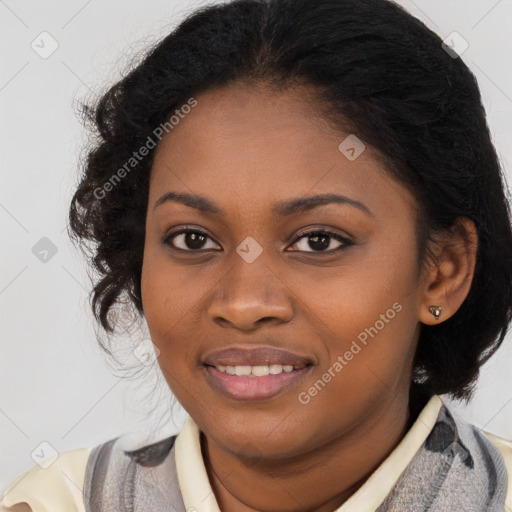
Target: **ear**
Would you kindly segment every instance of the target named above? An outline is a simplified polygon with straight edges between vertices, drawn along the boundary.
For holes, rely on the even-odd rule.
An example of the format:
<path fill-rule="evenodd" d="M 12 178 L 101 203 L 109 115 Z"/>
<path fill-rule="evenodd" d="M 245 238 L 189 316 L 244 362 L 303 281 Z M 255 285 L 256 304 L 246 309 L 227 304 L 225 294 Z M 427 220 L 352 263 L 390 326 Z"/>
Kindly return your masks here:
<path fill-rule="evenodd" d="M 427 270 L 423 283 L 423 294 L 420 306 L 419 317 L 420 322 L 429 325 L 437 324 L 451 317 L 459 308 L 469 293 L 475 269 L 478 238 L 476 227 L 470 219 L 462 217 L 455 222 L 453 226 L 439 237 L 432 247 L 432 251 L 435 255 L 435 261 L 431 262 Z M 440 306 L 442 310 L 438 320 L 428 309 L 432 306 Z"/>

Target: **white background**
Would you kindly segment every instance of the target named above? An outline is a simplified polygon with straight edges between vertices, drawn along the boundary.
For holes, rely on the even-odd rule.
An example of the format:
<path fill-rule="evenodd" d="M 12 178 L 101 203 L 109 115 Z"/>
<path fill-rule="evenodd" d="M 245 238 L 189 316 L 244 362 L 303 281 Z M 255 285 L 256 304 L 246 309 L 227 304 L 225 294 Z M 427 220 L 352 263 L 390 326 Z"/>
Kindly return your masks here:
<path fill-rule="evenodd" d="M 176 414 L 174 425 L 170 419 L 157 426 L 162 413 L 169 410 L 170 393 L 153 367 L 136 378 L 126 379 L 106 361 L 96 343 L 94 323 L 86 300 L 89 287 L 85 262 L 68 240 L 65 228 L 69 203 L 77 178 L 77 165 L 84 133 L 73 109 L 75 100 L 118 79 L 131 54 L 168 33 L 188 11 L 207 2 L 174 1 L 80 0 L 56 1 L 0 0 L 0 141 L 0 223 L 2 236 L 0 270 L 0 330 L 1 342 L 0 381 L 0 487 L 4 488 L 13 478 L 35 464 L 30 455 L 44 440 L 59 451 L 94 445 L 125 433 L 145 433 L 156 438 L 178 432 L 184 419 L 183 410 Z M 470 44 L 462 58 L 478 77 L 494 141 L 511 182 L 512 56 L 512 0 L 418 0 L 414 2 L 402 0 L 402 4 L 443 38 L 457 30 Z M 472 422 L 498 435 L 512 439 L 512 395 L 511 384 L 512 350 L 510 338 L 483 370 L 476 395 L 469 407 L 458 407 Z M 48 31 L 60 46 L 48 59 L 42 59 L 31 47 L 31 43 L 42 31 Z M 45 264 L 32 253 L 32 248 L 42 237 L 50 238 L 58 252 Z"/>

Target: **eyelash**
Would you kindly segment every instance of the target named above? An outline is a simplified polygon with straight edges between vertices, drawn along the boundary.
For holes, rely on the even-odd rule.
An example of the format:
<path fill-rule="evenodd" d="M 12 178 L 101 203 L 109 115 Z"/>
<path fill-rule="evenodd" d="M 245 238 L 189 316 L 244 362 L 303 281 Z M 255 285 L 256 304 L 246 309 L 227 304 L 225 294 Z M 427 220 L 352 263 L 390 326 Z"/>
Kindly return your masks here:
<path fill-rule="evenodd" d="M 293 241 L 291 245 L 294 245 L 303 238 L 315 235 L 325 235 L 336 240 L 337 241 L 343 243 L 339 247 L 333 250 L 323 251 L 291 251 L 294 252 L 301 252 L 321 254 L 332 254 L 340 252 L 353 244 L 353 242 L 347 238 L 326 229 L 317 229 L 299 233 Z M 211 240 L 213 239 L 203 231 L 195 229 L 186 228 L 166 236 L 163 240 L 163 243 L 167 245 L 174 250 L 184 252 L 200 252 L 210 249 L 187 250 L 178 248 L 173 245 L 171 241 L 172 239 L 181 234 L 189 234 L 193 233 L 205 236 Z"/>

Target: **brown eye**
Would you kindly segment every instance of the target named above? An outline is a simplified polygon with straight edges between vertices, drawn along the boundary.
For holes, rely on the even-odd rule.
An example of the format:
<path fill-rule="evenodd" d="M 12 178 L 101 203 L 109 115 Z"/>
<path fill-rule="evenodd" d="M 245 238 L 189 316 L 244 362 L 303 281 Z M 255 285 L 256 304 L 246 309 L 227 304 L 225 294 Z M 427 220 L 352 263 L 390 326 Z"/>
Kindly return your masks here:
<path fill-rule="evenodd" d="M 201 231 L 195 230 L 187 229 L 171 234 L 164 239 L 164 243 L 170 245 L 172 248 L 184 251 L 193 252 L 203 249 L 210 249 L 216 247 L 205 247 L 207 240 L 211 240 L 207 234 Z M 175 238 L 177 242 L 174 242 Z"/>
<path fill-rule="evenodd" d="M 302 233 L 293 244 L 296 245 L 298 241 L 302 241 L 303 238 L 305 243 L 302 243 L 302 247 L 298 247 L 300 251 L 311 252 L 331 253 L 340 251 L 353 244 L 350 240 L 336 233 L 323 230 L 311 231 L 307 233 Z M 339 245 L 333 248 L 331 246 L 334 239 Z M 332 249 L 326 251 L 330 247 Z"/>

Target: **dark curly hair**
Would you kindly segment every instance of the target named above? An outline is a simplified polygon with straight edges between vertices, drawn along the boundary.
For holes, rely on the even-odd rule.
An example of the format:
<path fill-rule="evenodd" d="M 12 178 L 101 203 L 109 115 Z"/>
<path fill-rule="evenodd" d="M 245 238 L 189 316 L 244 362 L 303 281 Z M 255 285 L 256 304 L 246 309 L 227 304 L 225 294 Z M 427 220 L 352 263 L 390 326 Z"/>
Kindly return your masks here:
<path fill-rule="evenodd" d="M 512 315 L 512 234 L 506 184 L 489 131 L 477 81 L 462 59 L 442 46 L 442 39 L 400 6 L 389 0 L 237 0 L 201 8 L 188 15 L 171 33 L 147 50 L 138 64 L 91 105 L 82 105 L 83 121 L 91 126 L 96 136 L 83 161 L 82 175 L 69 209 L 70 237 L 83 248 L 90 248 L 90 266 L 100 274 L 91 293 L 93 315 L 107 333 L 115 333 L 116 323 L 111 315 L 123 304 L 134 305 L 139 319 L 144 315 L 141 297 L 141 277 L 145 232 L 145 220 L 154 147 L 128 172 L 125 167 L 136 151 L 154 140 L 156 128 L 168 122 L 170 116 L 203 91 L 242 81 L 284 89 L 292 84 L 303 84 L 315 91 L 322 114 L 342 130 L 347 128 L 383 155 L 390 176 L 406 185 L 418 200 L 420 216 L 418 223 L 418 259 L 424 263 L 430 255 L 428 248 L 434 233 L 448 229 L 462 216 L 474 221 L 479 237 L 476 267 L 470 292 L 456 314 L 436 326 L 422 325 L 414 366 L 414 383 L 426 392 L 470 399 L 481 365 L 496 351 L 505 337 Z M 123 168 L 122 178 L 113 183 L 111 178 Z"/>

